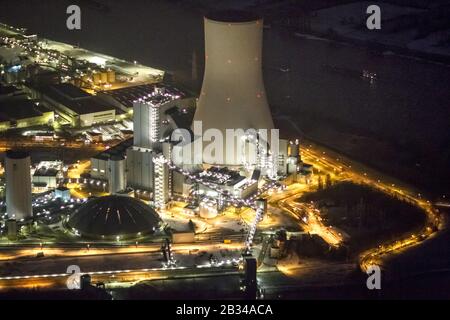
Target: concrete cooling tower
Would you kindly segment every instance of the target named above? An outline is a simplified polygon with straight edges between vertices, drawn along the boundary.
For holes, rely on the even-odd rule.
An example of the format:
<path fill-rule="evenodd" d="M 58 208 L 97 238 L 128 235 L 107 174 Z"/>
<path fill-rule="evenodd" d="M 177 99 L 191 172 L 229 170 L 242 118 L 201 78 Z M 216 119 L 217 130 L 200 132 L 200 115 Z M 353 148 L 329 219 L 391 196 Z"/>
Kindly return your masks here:
<path fill-rule="evenodd" d="M 29 154 L 24 152 L 12 151 L 7 151 L 5 159 L 6 194 L 6 204 L 8 216 L 10 218 L 14 218 L 17 220 L 27 218 L 32 216 L 31 179 L 30 168 L 31 162 Z"/>
<path fill-rule="evenodd" d="M 263 19 L 250 12 L 229 10 L 210 13 L 204 17 L 205 39 L 205 69 L 202 87 L 195 114 L 194 121 L 202 121 L 203 132 L 208 129 L 213 128 L 219 129 L 225 138 L 226 129 L 270 129 L 274 127 L 265 92 L 262 73 L 262 45 Z M 234 161 L 227 159 L 225 149 L 223 165 L 238 165 L 242 164 L 236 157 Z"/>

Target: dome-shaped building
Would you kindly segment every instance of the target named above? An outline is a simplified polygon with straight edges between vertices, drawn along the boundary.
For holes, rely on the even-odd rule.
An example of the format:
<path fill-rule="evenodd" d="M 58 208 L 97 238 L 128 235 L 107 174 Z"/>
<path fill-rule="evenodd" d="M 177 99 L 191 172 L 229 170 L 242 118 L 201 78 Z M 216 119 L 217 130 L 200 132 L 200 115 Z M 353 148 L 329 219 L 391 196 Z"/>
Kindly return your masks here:
<path fill-rule="evenodd" d="M 68 221 L 68 226 L 81 235 L 88 238 L 109 239 L 115 239 L 119 237 L 123 239 L 135 238 L 139 236 L 151 233 L 160 228 L 162 221 L 157 212 L 148 205 L 141 201 L 132 197 L 116 195 L 112 195 L 92 199 L 77 209 L 70 217 Z"/>

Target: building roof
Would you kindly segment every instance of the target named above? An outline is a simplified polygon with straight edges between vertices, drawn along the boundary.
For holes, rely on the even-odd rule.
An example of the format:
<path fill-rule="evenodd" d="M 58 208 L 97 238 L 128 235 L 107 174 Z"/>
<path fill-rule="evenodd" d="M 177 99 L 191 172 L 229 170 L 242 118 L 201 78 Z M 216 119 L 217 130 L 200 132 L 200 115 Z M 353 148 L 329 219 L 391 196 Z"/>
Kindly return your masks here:
<path fill-rule="evenodd" d="M 215 167 L 213 166 L 204 171 L 198 174 L 204 181 L 218 185 L 228 186 L 232 186 L 245 179 L 245 177 L 241 175 L 238 171 L 231 170 L 226 167 Z"/>
<path fill-rule="evenodd" d="M 187 95 L 180 90 L 174 87 L 167 84 L 144 84 L 142 85 L 133 86 L 112 90 L 104 91 L 100 92 L 111 97 L 129 109 L 133 106 L 133 102 L 137 100 L 142 98 L 147 97 L 154 95 L 155 100 L 159 98 L 155 94 L 155 90 L 161 90 L 168 94 L 173 96 L 184 97 Z M 160 95 L 161 100 L 164 95 Z"/>
<path fill-rule="evenodd" d="M 114 237 L 118 236 L 126 238 L 131 236 L 136 237 L 140 233 L 150 233 L 160 226 L 161 220 L 157 212 L 148 205 L 140 200 L 126 196 L 113 195 L 91 199 L 76 210 L 69 218 L 68 225 L 72 228 L 76 229 L 81 235 L 98 238 L 103 236 L 106 237 Z"/>
<path fill-rule="evenodd" d="M 57 91 L 61 94 L 70 99 L 79 99 L 88 98 L 92 96 L 90 94 L 75 86 L 69 83 L 59 83 L 61 84 L 56 84 L 52 85 L 52 89 Z"/>
<path fill-rule="evenodd" d="M 51 111 L 42 105 L 37 105 L 34 101 L 27 99 L 26 95 L 22 95 L 4 99 L 0 101 L 0 121 L 16 121 L 22 119 L 42 116 L 44 112 L 49 112 Z"/>
<path fill-rule="evenodd" d="M 49 177 L 56 177 L 59 171 L 57 168 L 49 167 L 43 167 L 45 166 L 41 167 L 34 172 L 34 176 Z"/>
<path fill-rule="evenodd" d="M 133 138 L 129 138 L 129 139 L 124 140 L 112 147 L 92 157 L 95 159 L 103 160 L 107 160 L 113 157 L 123 157 L 126 153 L 126 149 L 132 146 L 133 144 Z"/>
<path fill-rule="evenodd" d="M 73 85 L 68 83 L 64 83 L 62 84 L 54 84 L 46 86 L 42 86 L 36 89 L 44 95 L 57 102 L 62 104 L 74 112 L 79 115 L 112 110 L 116 110 L 115 107 L 107 102 L 95 97 Z"/>

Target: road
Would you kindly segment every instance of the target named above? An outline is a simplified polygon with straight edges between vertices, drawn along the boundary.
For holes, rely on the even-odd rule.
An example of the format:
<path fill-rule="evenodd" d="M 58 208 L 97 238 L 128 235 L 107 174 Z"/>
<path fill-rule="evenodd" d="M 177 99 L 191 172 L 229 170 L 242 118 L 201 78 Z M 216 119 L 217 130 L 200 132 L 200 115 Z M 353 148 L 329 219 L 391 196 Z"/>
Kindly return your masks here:
<path fill-rule="evenodd" d="M 395 196 L 401 200 L 406 201 L 422 209 L 427 218 L 427 222 L 419 232 L 412 234 L 407 238 L 398 239 L 392 242 L 385 243 L 364 252 L 360 256 L 360 265 L 362 270 L 366 271 L 369 266 L 373 264 L 382 265 L 382 258 L 389 254 L 399 253 L 408 248 L 419 244 L 423 241 L 433 236 L 440 229 L 442 229 L 445 223 L 444 217 L 434 208 L 433 204 L 414 188 L 401 183 L 393 179 L 335 153 L 334 152 L 308 142 L 301 152 L 302 158 L 305 162 L 313 164 L 319 170 L 323 172 L 332 174 L 334 179 L 339 180 L 350 180 L 354 182 L 368 185 L 391 196 Z"/>
<path fill-rule="evenodd" d="M 14 137 L 14 139 L 0 139 L 0 152 L 4 152 L 8 150 L 17 148 L 30 150 L 34 148 L 38 149 L 47 148 L 62 148 L 90 150 L 96 151 L 100 151 L 104 150 L 104 145 L 100 144 L 93 144 L 87 145 L 83 142 L 73 141 L 65 141 L 63 142 L 58 140 L 44 141 L 34 141 L 30 139 L 26 139 L 18 137 Z"/>
<path fill-rule="evenodd" d="M 220 268 L 214 267 L 206 268 L 180 268 L 166 269 L 156 268 L 150 269 L 148 268 L 128 270 L 114 270 L 90 272 L 92 282 L 97 283 L 101 282 L 105 283 L 106 287 L 113 287 L 120 283 L 122 287 L 124 284 L 132 285 L 141 281 L 145 281 L 163 279 L 190 278 L 234 274 L 239 274 L 238 268 L 230 267 L 224 267 Z M 0 279 L 0 290 L 23 289 L 43 288 L 62 289 L 67 289 L 68 274 L 62 273 L 40 276 L 26 276 L 21 278 L 8 280 Z"/>
<path fill-rule="evenodd" d="M 320 211 L 310 205 L 296 202 L 295 200 L 298 199 L 298 195 L 279 201 L 279 206 L 296 217 L 304 230 L 306 232 L 320 236 L 324 240 L 331 246 L 335 247 L 339 247 L 344 240 L 342 234 L 331 226 L 326 226 L 320 216 Z"/>
<path fill-rule="evenodd" d="M 0 247 L 0 263 L 3 261 L 10 261 L 31 258 L 35 258 L 38 252 L 43 252 L 45 258 L 77 257 L 114 255 L 139 253 L 143 254 L 148 253 L 152 253 L 160 251 L 161 243 L 153 244 L 142 244 L 126 246 L 118 246 L 118 247 L 92 244 L 87 249 L 87 244 L 82 247 L 68 247 L 64 248 L 60 247 L 45 247 L 35 246 L 27 247 L 19 246 L 15 247 L 11 246 L 4 246 Z M 184 244 L 172 244 L 172 248 L 175 252 L 206 251 L 217 248 L 231 250 L 238 250 L 243 248 L 243 243 L 238 241 L 226 244 L 215 239 L 204 240 L 200 243 Z"/>

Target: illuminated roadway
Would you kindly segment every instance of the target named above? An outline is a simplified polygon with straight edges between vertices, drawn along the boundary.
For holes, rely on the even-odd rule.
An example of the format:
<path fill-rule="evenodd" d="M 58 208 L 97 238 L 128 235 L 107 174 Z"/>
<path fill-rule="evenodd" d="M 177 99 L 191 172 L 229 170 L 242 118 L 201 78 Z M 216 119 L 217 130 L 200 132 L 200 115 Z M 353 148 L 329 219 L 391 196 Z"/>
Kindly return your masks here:
<path fill-rule="evenodd" d="M 103 282 L 108 286 L 114 286 L 115 283 L 120 283 L 122 287 L 123 283 L 131 285 L 140 281 L 164 279 L 187 278 L 211 276 L 217 275 L 238 274 L 238 268 L 229 266 L 227 267 L 209 267 L 185 268 L 181 267 L 171 268 L 150 268 L 138 269 L 116 270 L 108 270 L 104 271 L 88 272 L 93 283 Z M 64 273 L 53 274 L 11 277 L 0 277 L 0 290 L 17 289 L 45 288 L 62 289 L 67 288 L 68 274 Z"/>
<path fill-rule="evenodd" d="M 423 210 L 427 217 L 427 222 L 420 232 L 413 234 L 406 238 L 399 239 L 392 242 L 385 243 L 364 252 L 360 255 L 360 267 L 365 272 L 369 266 L 375 264 L 382 265 L 382 259 L 389 254 L 399 253 L 409 247 L 417 245 L 426 239 L 434 235 L 439 229 L 443 227 L 444 219 L 432 205 L 430 201 L 423 198 L 423 196 L 411 187 L 405 186 L 372 170 L 325 149 L 309 144 L 309 146 L 302 149 L 302 158 L 305 162 L 313 164 L 316 168 L 322 171 L 331 173 L 334 178 L 344 180 L 348 179 L 354 182 L 368 185 L 390 195 L 415 205 Z"/>
<path fill-rule="evenodd" d="M 298 219 L 305 232 L 312 234 L 316 234 L 322 238 L 330 245 L 334 247 L 339 247 L 343 240 L 342 234 L 332 228 L 332 227 L 324 225 L 320 216 L 320 211 L 306 204 L 296 202 L 295 199 L 297 199 L 299 195 L 296 195 L 280 201 L 279 200 L 278 204 L 281 208 L 288 212 Z"/>
<path fill-rule="evenodd" d="M 26 139 L 18 137 L 13 138 L 15 139 L 0 139 L 0 152 L 4 152 L 10 149 L 18 148 L 22 149 L 39 148 L 61 148 L 59 147 L 78 149 L 88 150 L 90 149 L 94 151 L 100 151 L 104 150 L 104 145 L 100 144 L 93 144 L 87 145 L 83 142 L 73 141 L 62 141 L 54 140 L 38 141 L 34 141 L 30 139 Z"/>

